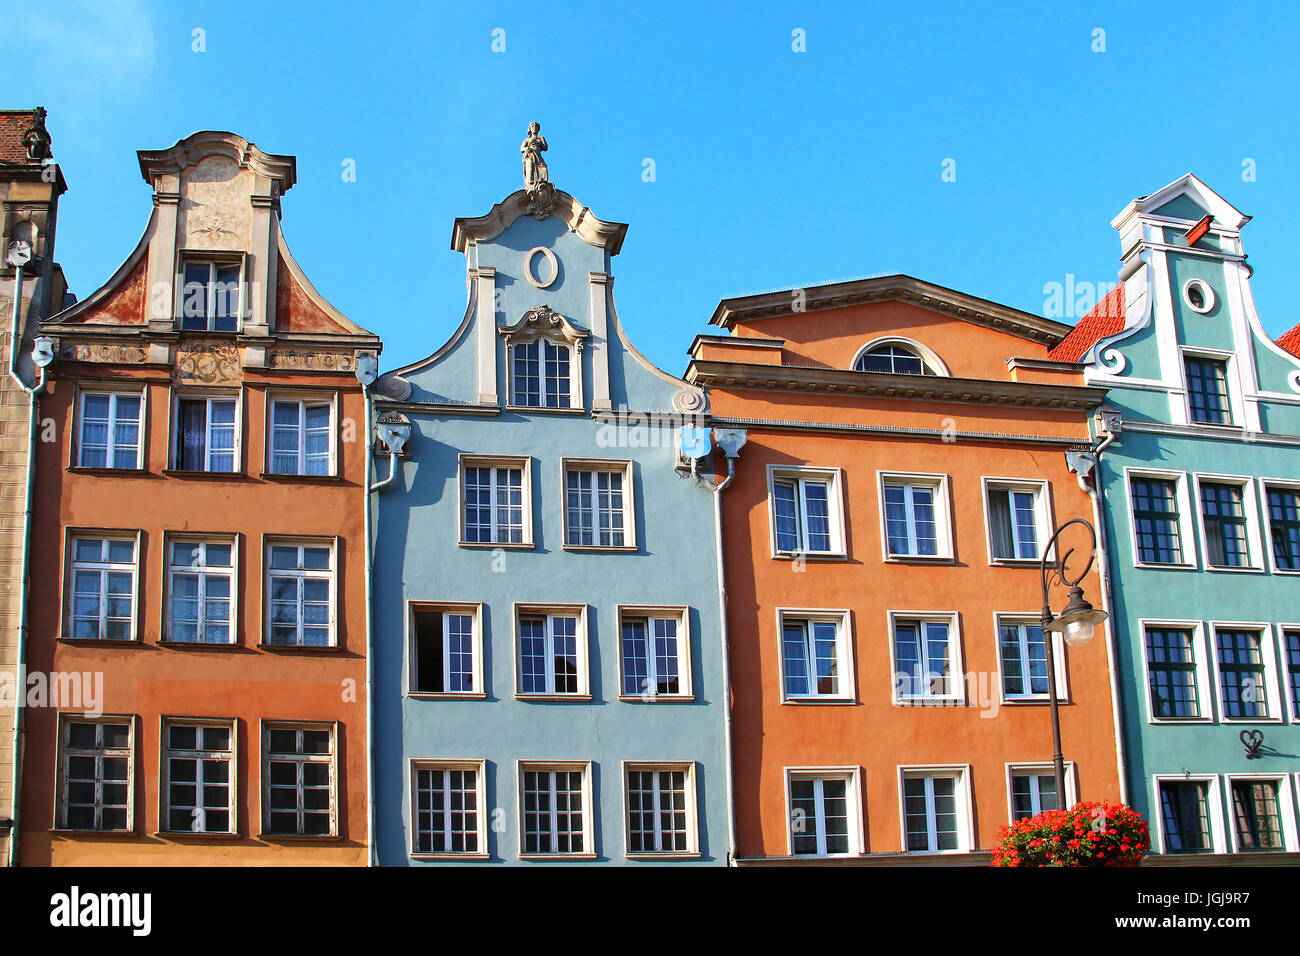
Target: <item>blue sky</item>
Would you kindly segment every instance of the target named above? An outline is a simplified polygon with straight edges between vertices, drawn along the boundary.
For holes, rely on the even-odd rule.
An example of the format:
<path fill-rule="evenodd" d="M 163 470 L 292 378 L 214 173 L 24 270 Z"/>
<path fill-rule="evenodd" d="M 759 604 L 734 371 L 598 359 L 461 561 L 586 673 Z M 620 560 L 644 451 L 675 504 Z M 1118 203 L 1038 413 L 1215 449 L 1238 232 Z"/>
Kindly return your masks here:
<path fill-rule="evenodd" d="M 465 303 L 464 260 L 448 246 L 454 217 L 481 215 L 521 184 L 518 144 L 532 118 L 543 124 L 552 180 L 606 219 L 631 223 L 614 269 L 620 316 L 637 345 L 662 368 L 681 374 L 687 346 L 723 296 L 895 270 L 1040 314 L 1048 282 L 1114 282 L 1120 246 L 1108 221 L 1129 201 L 1192 171 L 1254 219 L 1243 232 L 1260 316 L 1274 337 L 1300 322 L 1290 284 L 1300 243 L 1300 88 L 1295 39 L 1300 13 L 1284 4 L 1171 3 L 982 7 L 971 4 L 723 4 L 497 3 L 434 4 L 46 2 L 7 9 L 0 53 L 10 66 L 4 108 L 48 107 L 55 154 L 71 186 L 60 209 L 58 256 L 80 298 L 101 285 L 134 247 L 150 215 L 149 189 L 139 175 L 135 149 L 166 147 L 197 129 L 230 129 L 272 152 L 296 154 L 299 180 L 283 204 L 285 238 L 316 287 L 348 316 L 384 337 L 383 367 L 393 368 L 436 350 L 457 326 Z M 505 52 L 493 52 L 493 30 L 504 30 Z M 806 52 L 792 50 L 794 30 L 804 30 Z M 194 29 L 203 29 L 206 52 L 194 52 Z M 955 160 L 955 182 L 941 179 L 947 159 Z M 348 159 L 356 161 L 356 182 L 341 176 Z M 1245 161 L 1254 160 L 1255 181 L 1242 181 Z M 654 160 L 654 182 L 643 180 L 644 160 Z"/>

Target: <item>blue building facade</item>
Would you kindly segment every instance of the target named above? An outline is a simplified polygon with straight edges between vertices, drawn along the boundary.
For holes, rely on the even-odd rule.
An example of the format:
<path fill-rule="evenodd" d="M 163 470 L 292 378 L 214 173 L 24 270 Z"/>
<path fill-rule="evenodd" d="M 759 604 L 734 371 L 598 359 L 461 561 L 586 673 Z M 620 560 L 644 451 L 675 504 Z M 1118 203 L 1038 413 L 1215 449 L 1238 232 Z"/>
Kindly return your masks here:
<path fill-rule="evenodd" d="M 725 660 L 712 479 L 678 452 L 679 430 L 706 412 L 703 392 L 652 366 L 630 343 L 614 307 L 611 265 L 628 227 L 604 221 L 550 182 L 532 129 L 523 149 L 525 185 L 482 217 L 456 220 L 452 247 L 466 256 L 468 304 L 458 327 L 433 355 L 382 376 L 375 387 L 377 491 L 371 496 L 374 544 L 374 786 L 379 864 L 400 865 L 478 860 L 512 864 L 541 861 L 726 863 L 729 835 Z"/>
<path fill-rule="evenodd" d="M 1241 232 L 1248 218 L 1191 174 L 1151 195 L 1131 202 L 1111 223 L 1121 234 L 1120 283 L 1052 354 L 1087 363 L 1087 382 L 1110 389 L 1106 408 L 1096 417 L 1104 541 L 1109 563 L 1111 608 L 1118 647 L 1129 802 L 1150 821 L 1153 853 L 1226 854 L 1297 851 L 1297 787 L 1300 775 L 1300 362 L 1266 335 L 1254 308 Z"/>

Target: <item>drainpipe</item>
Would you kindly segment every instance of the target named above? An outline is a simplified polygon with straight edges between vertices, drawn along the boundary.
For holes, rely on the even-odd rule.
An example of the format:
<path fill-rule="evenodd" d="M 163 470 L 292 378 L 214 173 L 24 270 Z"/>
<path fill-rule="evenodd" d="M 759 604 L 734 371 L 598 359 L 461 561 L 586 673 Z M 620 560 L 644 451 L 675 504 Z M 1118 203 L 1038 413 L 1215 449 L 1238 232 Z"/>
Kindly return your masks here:
<path fill-rule="evenodd" d="M 377 357 L 362 353 L 356 358 L 356 376 L 361 384 L 364 410 L 365 446 L 364 458 L 365 468 L 362 487 L 363 507 L 364 581 L 366 668 L 365 676 L 366 696 L 366 777 L 368 866 L 377 866 L 375 824 L 376 816 L 374 794 L 374 745 L 373 712 L 374 708 L 372 598 L 373 559 L 372 552 L 370 504 L 370 481 L 372 462 L 371 398 L 369 388 L 377 376 Z"/>
<path fill-rule="evenodd" d="M 29 387 L 17 372 L 18 347 L 21 340 L 19 323 L 24 273 L 23 261 L 13 262 L 16 268 L 14 303 L 11 326 L 9 375 L 28 396 L 29 412 L 28 454 L 24 490 L 24 510 L 21 558 L 21 584 L 18 631 L 17 676 L 19 684 L 15 700 L 12 779 L 13 785 L 8 866 L 18 866 L 20 834 L 20 784 L 24 736 L 25 698 L 25 668 L 28 628 L 28 581 L 31 547 L 31 530 L 35 466 L 38 397 L 46 388 L 46 368 L 53 357 L 49 339 L 40 337 L 33 358 L 41 373 L 36 387 Z"/>
<path fill-rule="evenodd" d="M 730 670 L 727 599 L 722 523 L 721 494 L 734 481 L 736 457 L 748 437 L 744 429 L 716 430 L 715 439 L 727 458 L 728 476 L 711 488 L 714 497 L 715 543 L 717 566 L 722 679 L 725 694 L 724 731 L 726 800 L 728 811 L 728 847 L 727 862 L 729 866 L 735 866 L 737 844 L 734 790 L 734 754 L 732 742 L 732 690 Z"/>

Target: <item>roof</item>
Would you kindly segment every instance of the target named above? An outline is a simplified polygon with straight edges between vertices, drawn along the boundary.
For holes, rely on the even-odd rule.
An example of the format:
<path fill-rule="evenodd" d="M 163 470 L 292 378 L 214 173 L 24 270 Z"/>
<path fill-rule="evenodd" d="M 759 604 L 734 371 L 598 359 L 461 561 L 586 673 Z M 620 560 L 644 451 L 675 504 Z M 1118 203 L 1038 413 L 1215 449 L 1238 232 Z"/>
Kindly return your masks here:
<path fill-rule="evenodd" d="M 1086 314 L 1060 343 L 1048 353 L 1048 358 L 1055 361 L 1078 362 L 1101 339 L 1118 333 L 1124 329 L 1125 302 L 1124 293 L 1125 284 L 1121 282 Z"/>
<path fill-rule="evenodd" d="M 1277 340 L 1277 344 L 1285 350 L 1296 357 L 1300 358 L 1300 325 L 1298 325 L 1285 333 Z"/>

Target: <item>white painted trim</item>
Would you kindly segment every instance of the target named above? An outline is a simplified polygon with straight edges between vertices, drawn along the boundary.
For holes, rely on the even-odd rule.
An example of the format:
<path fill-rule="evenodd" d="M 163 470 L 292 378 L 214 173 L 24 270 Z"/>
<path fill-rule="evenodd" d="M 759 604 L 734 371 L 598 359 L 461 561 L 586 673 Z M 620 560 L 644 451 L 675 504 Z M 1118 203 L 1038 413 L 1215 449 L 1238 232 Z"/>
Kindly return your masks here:
<path fill-rule="evenodd" d="M 623 846 L 625 858 L 636 860 L 681 859 L 696 858 L 700 856 L 698 817 L 699 794 L 695 761 L 623 760 L 621 767 L 622 813 L 623 821 Z M 685 772 L 684 788 L 685 792 L 688 846 L 686 850 L 631 851 L 630 790 L 628 776 L 633 771 Z"/>
<path fill-rule="evenodd" d="M 484 646 L 483 607 L 482 602 L 463 602 L 413 599 L 407 598 L 404 626 L 405 636 L 403 662 L 403 696 L 416 699 L 486 699 L 483 671 Z M 444 615 L 449 613 L 473 616 L 472 669 L 473 691 L 421 691 L 414 688 L 416 656 L 414 617 L 417 610 L 435 611 Z M 444 667 L 447 654 L 445 624 L 444 617 Z M 444 682 L 447 675 L 444 669 Z"/>
<path fill-rule="evenodd" d="M 1215 724 L 1217 712 L 1217 689 L 1212 662 L 1213 650 L 1207 643 L 1208 637 L 1203 621 L 1156 618 L 1139 618 L 1137 623 L 1142 671 L 1142 691 L 1147 725 L 1182 724 Z M 1194 675 L 1200 717 L 1164 718 L 1155 716 L 1151 693 L 1150 668 L 1147 647 L 1147 629 L 1192 630 L 1191 652 L 1193 657 Z"/>
<path fill-rule="evenodd" d="M 491 858 L 487 824 L 489 812 L 486 796 L 486 760 L 481 758 L 460 758 L 416 757 L 412 756 L 405 763 L 406 791 L 408 803 L 408 815 L 404 823 L 407 834 L 407 849 L 408 859 L 419 860 L 485 860 Z M 455 770 L 471 770 L 475 772 L 477 836 L 478 851 L 421 851 L 417 849 L 418 831 L 416 784 L 416 773 L 422 770 L 440 771 Z"/>
<path fill-rule="evenodd" d="M 1193 504 L 1190 498 L 1187 472 L 1129 466 L 1123 468 L 1124 484 L 1133 568 L 1200 570 L 1200 566 L 1197 545 L 1195 520 L 1192 515 Z M 1180 541 L 1179 545 L 1181 561 L 1175 564 L 1148 563 L 1141 561 L 1136 530 L 1133 495 L 1131 486 L 1133 478 L 1148 478 L 1175 481 L 1176 487 L 1175 492 L 1179 508 L 1178 521 Z"/>
<path fill-rule="evenodd" d="M 849 852 L 844 854 L 798 854 L 798 858 L 809 859 L 842 858 L 865 854 L 865 829 L 863 821 L 865 797 L 862 768 L 858 766 L 787 766 L 783 768 L 787 856 L 795 857 L 793 825 L 794 821 L 792 802 L 791 784 L 795 778 L 818 778 L 841 779 L 847 782 L 846 793 L 849 815 L 848 828 Z"/>
<path fill-rule="evenodd" d="M 670 702 L 689 702 L 694 700 L 692 656 L 693 644 L 690 626 L 690 607 L 685 605 L 639 605 L 617 604 L 615 608 L 615 633 L 617 637 L 618 678 L 617 695 L 620 700 L 653 703 L 661 701 Z M 622 643 L 622 630 L 625 617 L 645 617 L 648 623 L 653 618 L 671 618 L 676 620 L 678 625 L 677 644 L 677 657 L 679 688 L 678 692 L 661 694 L 651 687 L 646 688 L 639 694 L 627 695 L 624 690 L 625 664 Z M 653 634 L 646 630 L 648 669 L 652 670 L 654 665 Z"/>
<path fill-rule="evenodd" d="M 977 848 L 973 819 L 973 800 L 970 764 L 909 764 L 897 766 L 898 801 L 901 847 L 902 852 L 911 855 L 937 855 L 957 853 L 967 853 Z M 927 776 L 947 776 L 956 777 L 955 793 L 958 815 L 958 847 L 952 850 L 932 850 L 920 851 L 907 849 L 908 838 L 904 784 L 908 777 L 923 777 Z"/>
<path fill-rule="evenodd" d="M 1300 844 L 1300 838 L 1297 834 L 1296 807 L 1293 789 L 1294 775 L 1286 772 L 1270 773 L 1224 773 L 1224 798 L 1227 804 L 1228 819 L 1234 824 L 1229 828 L 1231 839 L 1231 853 L 1259 854 L 1266 859 L 1269 852 L 1295 852 Z M 1233 802 L 1232 785 L 1237 782 L 1277 782 L 1278 813 L 1284 844 L 1281 850 L 1243 850 L 1237 830 Z"/>
<path fill-rule="evenodd" d="M 1026 479 L 997 476 L 981 476 L 982 510 L 984 521 L 984 535 L 989 566 L 1040 566 L 1045 547 L 1052 534 L 1053 518 L 1052 483 L 1046 479 Z M 1012 491 L 1031 491 L 1034 495 L 1036 546 L 1036 556 L 1032 558 L 1000 558 L 994 555 L 993 549 L 989 494 L 991 490 Z M 1012 512 L 1012 535 L 1015 539 L 1015 520 Z"/>
<path fill-rule="evenodd" d="M 1215 698 L 1220 723 L 1227 725 L 1237 725 L 1271 723 L 1278 724 L 1283 723 L 1285 708 L 1279 706 L 1280 683 L 1278 679 L 1279 666 L 1274 639 L 1275 632 L 1273 624 L 1266 622 L 1230 621 L 1219 620 L 1208 622 L 1208 640 L 1213 671 Z M 1260 640 L 1260 656 L 1264 671 L 1266 715 L 1262 717 L 1228 717 L 1222 694 L 1221 666 L 1218 655 L 1217 637 L 1220 630 L 1234 630 L 1258 632 Z"/>
<path fill-rule="evenodd" d="M 1154 774 L 1151 778 L 1152 816 L 1151 827 L 1154 831 L 1152 843 L 1154 851 L 1161 854 L 1174 854 L 1168 847 L 1168 837 L 1164 828 L 1163 809 L 1160 786 L 1164 783 L 1201 783 L 1206 785 L 1205 803 L 1211 846 L 1205 851 L 1180 851 L 1176 855 L 1196 856 L 1200 853 L 1224 853 L 1228 845 L 1224 816 L 1224 800 L 1220 777 L 1215 774 L 1197 774 L 1187 773 L 1182 775 L 1170 774 Z"/>
<path fill-rule="evenodd" d="M 523 860 L 574 859 L 595 859 L 599 856 L 594 839 L 594 815 L 599 812 L 594 800 L 593 761 L 572 760 L 516 759 L 517 858 Z M 583 818 L 583 852 L 541 852 L 529 853 L 525 851 L 524 773 L 533 772 L 570 772 L 577 771 L 582 773 Z"/>
<path fill-rule="evenodd" d="M 778 606 L 775 610 L 780 702 L 784 704 L 833 703 L 857 703 L 855 661 L 856 656 L 852 611 L 848 609 L 836 609 Z M 784 638 L 785 622 L 787 618 L 808 624 L 815 622 L 833 622 L 836 627 L 837 672 L 840 688 L 837 694 L 821 694 L 811 691 L 805 695 L 788 695 L 786 689 Z M 810 689 L 816 684 L 815 659 L 810 655 L 808 662 L 808 677 Z"/>
<path fill-rule="evenodd" d="M 1300 570 L 1283 569 L 1278 567 L 1272 545 L 1272 518 L 1268 500 L 1268 491 L 1270 487 L 1295 491 L 1300 495 L 1300 479 L 1283 479 L 1258 476 L 1258 498 L 1262 514 L 1267 566 L 1271 574 L 1290 576 L 1300 575 Z"/>
<path fill-rule="evenodd" d="M 588 605 L 581 604 L 513 602 L 512 607 L 514 694 L 516 700 L 567 700 L 590 701 L 590 652 L 588 618 Z M 546 622 L 548 647 L 552 639 L 549 620 L 553 616 L 577 616 L 575 634 L 578 642 L 577 655 L 579 668 L 577 693 L 526 693 L 522 691 L 522 640 L 520 622 L 521 616 L 541 616 Z"/>
<path fill-rule="evenodd" d="M 847 557 L 845 526 L 845 503 L 843 469 L 837 467 L 825 468 L 803 465 L 780 465 L 768 463 L 766 467 L 767 503 L 771 557 L 777 559 L 787 558 L 821 560 Z M 829 510 L 830 550 L 824 552 L 807 550 L 785 551 L 778 548 L 777 529 L 777 517 L 775 513 L 775 482 L 777 478 L 797 480 L 801 487 L 805 479 L 827 481 L 827 497 Z M 806 517 L 802 509 L 803 496 L 799 494 L 799 536 L 802 544 L 807 535 Z"/>
<path fill-rule="evenodd" d="M 883 560 L 888 563 L 952 563 L 954 559 L 954 539 L 952 497 L 950 476 L 946 474 L 888 471 L 877 469 L 876 473 L 879 519 Z M 906 484 L 927 485 L 935 489 L 934 499 L 936 532 L 936 555 L 928 556 L 905 554 L 893 555 L 889 549 L 886 497 L 885 488 L 890 481 Z"/>
<path fill-rule="evenodd" d="M 1013 778 L 1019 774 L 1043 776 L 1054 776 L 1055 764 L 1051 761 L 1039 761 L 1017 762 L 1012 761 L 1004 763 L 1004 782 L 1006 786 L 1007 806 L 1007 821 L 1010 826 L 1015 820 L 1014 791 Z M 1060 809 L 1066 810 L 1074 806 L 1078 801 L 1077 793 L 1076 764 L 1072 761 L 1064 761 L 1065 781 L 1065 796 Z"/>
<path fill-rule="evenodd" d="M 1002 651 L 1001 628 L 1003 624 L 1041 626 L 1041 614 L 1027 612 L 993 611 L 995 649 L 998 665 L 998 687 L 1002 705 L 1014 706 L 1025 704 L 1050 704 L 1051 693 L 1008 696 L 1005 689 L 1004 668 Z M 1053 652 L 1056 672 L 1054 684 L 1058 702 L 1068 703 L 1071 699 L 1071 688 L 1068 671 L 1066 649 L 1062 632 L 1050 632 L 1053 639 Z M 1028 681 L 1030 675 L 1024 674 L 1024 680 Z"/>
<path fill-rule="evenodd" d="M 886 610 L 890 661 L 891 703 L 897 707 L 951 706 L 964 707 L 968 703 L 964 664 L 964 638 L 960 613 L 955 611 Z M 897 660 L 897 642 L 896 627 L 899 619 L 914 620 L 923 625 L 927 623 L 945 623 L 948 627 L 949 666 L 948 671 L 949 693 L 942 695 L 926 695 L 903 696 L 901 692 L 902 675 Z"/>
<path fill-rule="evenodd" d="M 914 339 L 899 335 L 884 335 L 871 340 L 864 345 L 855 353 L 849 368 L 855 370 L 861 358 L 875 348 L 886 345 L 895 344 L 901 345 L 914 352 L 936 377 L 951 377 L 951 373 L 947 365 L 932 348 Z"/>

